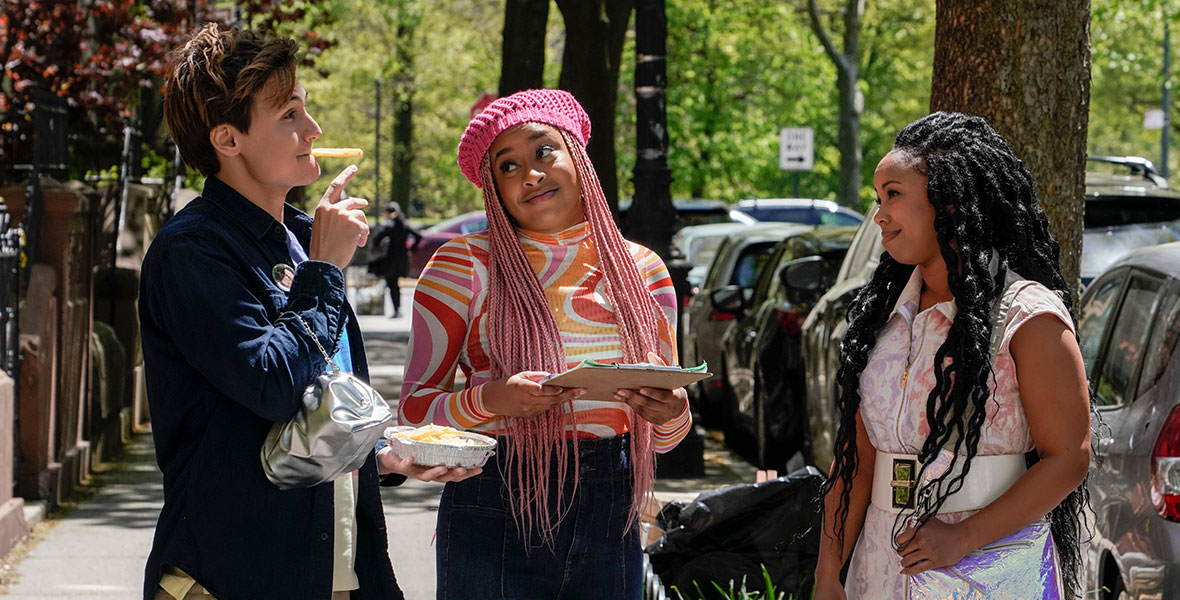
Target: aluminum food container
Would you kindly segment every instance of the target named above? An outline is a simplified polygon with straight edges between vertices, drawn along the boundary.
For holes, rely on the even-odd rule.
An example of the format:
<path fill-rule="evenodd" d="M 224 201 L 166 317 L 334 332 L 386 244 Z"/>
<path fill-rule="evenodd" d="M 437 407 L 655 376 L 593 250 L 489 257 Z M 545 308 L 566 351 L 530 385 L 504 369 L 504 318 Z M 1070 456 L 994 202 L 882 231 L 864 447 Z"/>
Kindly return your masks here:
<path fill-rule="evenodd" d="M 400 458 L 413 457 L 415 465 L 434 466 L 443 465 L 449 468 L 461 467 L 466 468 L 482 467 L 493 454 L 497 443 L 494 438 L 480 434 L 463 431 L 458 432 L 458 435 L 474 442 L 469 445 L 459 445 L 411 440 L 393 436 L 399 432 L 414 430 L 409 426 L 388 427 L 384 434 L 394 455 Z"/>

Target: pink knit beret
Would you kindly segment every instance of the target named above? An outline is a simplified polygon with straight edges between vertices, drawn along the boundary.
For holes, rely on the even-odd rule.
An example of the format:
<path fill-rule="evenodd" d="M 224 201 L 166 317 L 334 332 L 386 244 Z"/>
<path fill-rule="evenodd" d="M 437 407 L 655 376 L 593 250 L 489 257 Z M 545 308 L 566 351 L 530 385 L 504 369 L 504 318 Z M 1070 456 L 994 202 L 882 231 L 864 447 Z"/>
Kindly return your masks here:
<path fill-rule="evenodd" d="M 495 100 L 470 121 L 460 141 L 458 151 L 458 164 L 463 174 L 477 187 L 481 187 L 479 168 L 485 155 L 500 133 L 513 126 L 528 122 L 538 122 L 560 128 L 570 133 L 585 147 L 590 137 L 591 127 L 589 117 L 573 95 L 563 90 L 535 89 L 523 91 Z"/>

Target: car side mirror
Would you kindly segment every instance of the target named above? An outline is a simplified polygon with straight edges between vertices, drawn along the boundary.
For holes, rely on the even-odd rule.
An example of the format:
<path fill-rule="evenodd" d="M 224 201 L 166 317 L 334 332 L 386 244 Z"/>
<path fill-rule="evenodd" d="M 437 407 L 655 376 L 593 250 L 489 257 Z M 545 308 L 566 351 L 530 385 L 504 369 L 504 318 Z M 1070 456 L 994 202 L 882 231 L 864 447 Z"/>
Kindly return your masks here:
<path fill-rule="evenodd" d="M 829 266 L 826 260 L 819 256 L 810 256 L 788 262 L 779 271 L 780 282 L 790 292 L 816 297 L 822 294 L 830 285 L 831 276 Z"/>
<path fill-rule="evenodd" d="M 732 313 L 740 312 L 744 307 L 744 295 L 740 286 L 730 285 L 717 289 L 710 293 L 710 299 L 713 305 L 714 309 Z"/>

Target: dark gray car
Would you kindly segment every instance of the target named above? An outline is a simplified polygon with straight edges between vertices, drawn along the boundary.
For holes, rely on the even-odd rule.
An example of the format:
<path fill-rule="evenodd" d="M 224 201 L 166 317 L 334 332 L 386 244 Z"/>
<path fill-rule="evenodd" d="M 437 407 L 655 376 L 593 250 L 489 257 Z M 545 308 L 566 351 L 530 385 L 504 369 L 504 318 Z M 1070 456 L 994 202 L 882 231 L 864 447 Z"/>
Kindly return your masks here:
<path fill-rule="evenodd" d="M 808 226 L 782 223 L 752 226 L 748 229 L 727 235 L 718 248 L 699 292 L 692 296 L 682 317 L 680 340 L 682 365 L 694 366 L 706 361 L 716 376 L 689 387 L 694 407 L 706 424 L 724 427 L 723 414 L 724 401 L 728 392 L 723 374 L 718 369 L 722 368 L 721 341 L 727 329 L 733 325 L 735 318 L 734 312 L 719 310 L 718 303 L 735 290 L 746 300 L 751 296 L 761 268 L 774 252 L 776 243 L 788 236 L 812 229 Z"/>
<path fill-rule="evenodd" d="M 1079 333 L 1089 381 L 1093 387 L 1100 420 L 1093 443 L 1089 485 L 1095 519 L 1094 536 L 1087 550 L 1087 588 L 1097 600 L 1180 598 L 1180 359 L 1174 351 L 1180 336 L 1180 242 L 1135 251 L 1118 262 L 1093 282 L 1081 300 Z"/>

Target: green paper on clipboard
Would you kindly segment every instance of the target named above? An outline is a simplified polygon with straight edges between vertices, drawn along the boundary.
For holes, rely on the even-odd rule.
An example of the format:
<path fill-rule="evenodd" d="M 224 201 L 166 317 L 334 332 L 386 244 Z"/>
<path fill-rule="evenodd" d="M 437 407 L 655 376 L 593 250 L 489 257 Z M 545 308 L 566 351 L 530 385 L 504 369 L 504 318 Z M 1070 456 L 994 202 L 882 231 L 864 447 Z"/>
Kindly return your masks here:
<path fill-rule="evenodd" d="M 603 363 L 591 360 L 585 360 L 569 370 L 553 375 L 539 383 L 546 385 L 555 385 L 568 388 L 584 388 L 588 391 L 579 400 L 613 400 L 617 389 L 637 389 L 645 387 L 670 390 L 685 386 L 712 376 L 705 363 L 689 368 L 642 363 Z"/>

